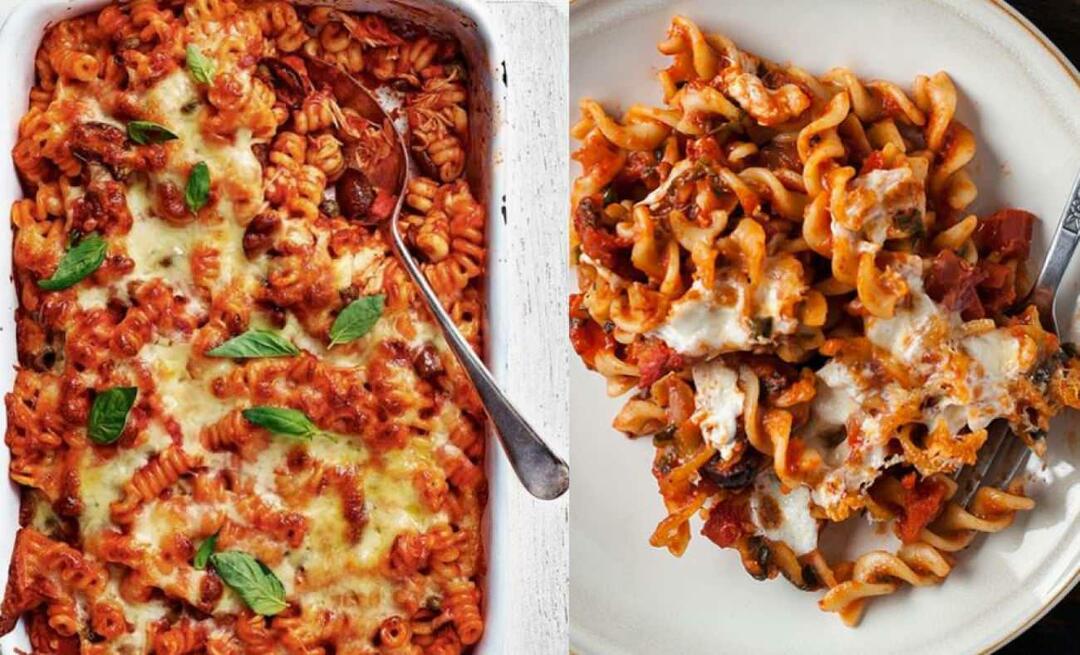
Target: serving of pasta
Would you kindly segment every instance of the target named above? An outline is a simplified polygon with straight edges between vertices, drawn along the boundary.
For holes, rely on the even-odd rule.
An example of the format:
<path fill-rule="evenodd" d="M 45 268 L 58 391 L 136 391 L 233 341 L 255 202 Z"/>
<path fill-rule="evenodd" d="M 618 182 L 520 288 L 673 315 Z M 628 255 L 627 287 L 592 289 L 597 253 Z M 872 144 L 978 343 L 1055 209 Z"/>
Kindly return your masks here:
<path fill-rule="evenodd" d="M 580 290 L 569 297 L 570 341 L 586 366 L 605 376 L 609 395 L 630 394 L 612 425 L 631 437 L 651 436 L 656 451 L 652 469 L 667 511 L 649 542 L 678 556 L 686 550 L 696 516 L 704 536 L 720 547 L 736 549 L 747 572 L 759 580 L 782 575 L 802 590 L 824 590 L 818 606 L 855 625 L 870 597 L 942 582 L 976 535 L 1003 530 L 1034 504 L 1020 486 L 981 488 L 966 508 L 953 500 L 959 468 L 975 461 L 992 421 L 1003 420 L 1036 454 L 1044 453 L 1050 419 L 1065 407 L 1080 407 L 1080 361 L 1075 350 L 1044 328 L 1034 307 L 1015 307 L 1029 285 L 1025 272 L 1036 217 L 1016 208 L 978 216 L 968 211 L 978 192 L 965 167 L 975 156 L 975 134 L 955 118 L 958 91 L 946 72 L 916 77 L 909 90 L 885 80 L 862 80 L 846 67 L 819 76 L 742 51 L 729 39 L 676 16 L 658 50 L 671 61 L 659 74 L 662 106 L 634 104 L 619 115 L 588 97 L 580 102 L 581 118 L 572 129 L 580 171 L 571 188 L 571 248 Z M 842 560 L 819 548 L 820 532 L 859 514 L 892 531 L 897 546 Z"/>
<path fill-rule="evenodd" d="M 480 523 L 486 500 L 483 412 L 478 399 L 392 251 L 382 223 L 398 200 L 363 173 L 389 152 L 391 126 L 371 124 L 309 78 L 306 61 L 336 65 L 397 102 L 413 156 L 424 175 L 409 184 L 402 227 L 436 292 L 475 348 L 481 348 L 486 218 L 481 192 L 466 180 L 469 127 L 468 70 L 455 39 L 406 21 L 275 0 L 132 0 L 50 25 L 34 60 L 36 76 L 13 156 L 26 197 L 13 205 L 18 369 L 6 402 L 10 476 L 22 493 L 19 524 L 0 621 L 3 633 L 24 621 L 34 653 L 304 653 L 447 655 L 469 652 L 484 631 L 481 596 L 484 568 Z"/>

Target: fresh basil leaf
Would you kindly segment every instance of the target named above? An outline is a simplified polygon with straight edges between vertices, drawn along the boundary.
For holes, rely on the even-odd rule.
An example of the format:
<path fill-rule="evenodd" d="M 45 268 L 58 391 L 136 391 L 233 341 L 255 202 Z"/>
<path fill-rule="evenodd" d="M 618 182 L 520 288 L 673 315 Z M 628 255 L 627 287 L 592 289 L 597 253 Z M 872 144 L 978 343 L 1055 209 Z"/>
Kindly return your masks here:
<path fill-rule="evenodd" d="M 201 570 L 205 569 L 210 558 L 214 553 L 219 533 L 215 533 L 203 541 L 200 545 L 193 559 L 193 565 L 195 569 Z"/>
<path fill-rule="evenodd" d="M 274 573 L 264 564 L 249 554 L 241 551 L 226 551 L 209 555 L 209 562 L 223 581 L 241 597 L 251 610 L 263 616 L 272 616 L 284 610 L 286 606 L 284 587 Z"/>
<path fill-rule="evenodd" d="M 214 61 L 204 56 L 196 46 L 192 45 L 188 45 L 186 52 L 186 64 L 194 79 L 198 82 L 204 84 L 212 84 L 216 68 Z"/>
<path fill-rule="evenodd" d="M 252 424 L 263 428 L 277 435 L 292 436 L 309 440 L 316 434 L 320 432 L 316 425 L 303 412 L 293 409 L 268 406 L 255 406 L 242 411 L 243 417 Z"/>
<path fill-rule="evenodd" d="M 330 347 L 339 344 L 351 342 L 359 338 L 371 330 L 380 317 L 384 308 L 385 296 L 380 294 L 357 299 L 344 308 L 336 318 L 330 330 Z"/>
<path fill-rule="evenodd" d="M 114 387 L 98 393 L 95 398 L 89 414 L 88 435 L 93 442 L 100 444 L 110 444 L 116 441 L 122 433 L 130 410 L 136 398 L 138 389 L 134 387 Z"/>
<path fill-rule="evenodd" d="M 193 167 L 187 182 L 185 193 L 185 201 L 187 206 L 192 212 L 196 213 L 205 206 L 209 198 L 210 184 L 210 174 L 208 166 L 205 162 L 199 162 Z"/>
<path fill-rule="evenodd" d="M 127 132 L 129 139 L 139 145 L 156 144 L 163 143 L 167 141 L 178 139 L 178 135 L 173 132 L 166 127 L 153 121 L 147 121 L 138 120 L 127 123 Z"/>
<path fill-rule="evenodd" d="M 272 331 L 266 330 L 251 330 L 230 339 L 207 352 L 207 356 L 216 357 L 243 358 L 256 358 L 294 356 L 300 354 L 300 350 L 290 341 Z"/>
<path fill-rule="evenodd" d="M 105 259 L 107 251 L 107 242 L 96 234 L 91 234 L 79 241 L 64 255 L 54 273 L 48 278 L 37 282 L 39 287 L 48 291 L 67 289 L 88 276 L 98 269 Z"/>

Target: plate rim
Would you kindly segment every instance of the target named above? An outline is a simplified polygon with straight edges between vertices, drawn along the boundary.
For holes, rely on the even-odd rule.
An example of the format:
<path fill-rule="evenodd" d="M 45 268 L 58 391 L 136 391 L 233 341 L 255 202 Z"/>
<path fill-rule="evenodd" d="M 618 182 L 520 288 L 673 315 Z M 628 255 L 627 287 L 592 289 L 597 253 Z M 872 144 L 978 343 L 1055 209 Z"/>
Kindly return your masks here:
<path fill-rule="evenodd" d="M 1042 48 L 1080 91 L 1080 71 L 1046 35 L 1018 10 L 1003 0 L 978 0 L 979 5 L 993 9 L 1013 22 L 1030 41 Z M 1025 617 L 1005 634 L 998 637 L 990 644 L 980 648 L 979 653 L 986 655 L 997 651 L 1028 630 L 1051 610 L 1080 583 L 1080 563 L 1068 578 L 1064 577 L 1050 590 L 1049 599 Z M 576 621 L 571 608 L 570 617 L 570 655 L 587 655 L 593 652 L 605 652 L 596 648 L 606 645 L 607 640 L 584 628 Z M 571 0 L 569 16 L 570 28 L 570 46 L 574 43 L 573 21 L 585 8 L 598 4 L 604 0 Z M 956 0 L 929 0 L 934 3 L 955 9 Z"/>

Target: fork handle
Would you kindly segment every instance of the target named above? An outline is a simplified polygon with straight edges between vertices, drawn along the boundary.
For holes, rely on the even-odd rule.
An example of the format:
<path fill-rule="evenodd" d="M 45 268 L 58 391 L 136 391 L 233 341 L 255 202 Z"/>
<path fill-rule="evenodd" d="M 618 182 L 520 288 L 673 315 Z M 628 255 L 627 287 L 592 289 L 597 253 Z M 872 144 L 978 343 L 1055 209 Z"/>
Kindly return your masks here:
<path fill-rule="evenodd" d="M 1080 175 L 1075 182 L 1068 202 L 1053 237 L 1041 270 L 1031 291 L 1028 296 L 1028 301 L 1036 306 L 1044 326 L 1057 330 L 1053 307 L 1056 292 L 1067 270 L 1073 254 L 1080 240 Z"/>
<path fill-rule="evenodd" d="M 426 300 L 427 306 L 438 323 L 447 342 L 461 364 L 481 398 L 485 411 L 495 428 L 496 433 L 515 472 L 527 491 L 537 498 L 551 500 L 561 496 L 569 487 L 569 466 L 552 451 L 498 387 L 484 364 L 461 334 L 453 320 L 447 313 L 401 237 L 396 215 L 390 222 L 391 239 L 400 260 Z"/>

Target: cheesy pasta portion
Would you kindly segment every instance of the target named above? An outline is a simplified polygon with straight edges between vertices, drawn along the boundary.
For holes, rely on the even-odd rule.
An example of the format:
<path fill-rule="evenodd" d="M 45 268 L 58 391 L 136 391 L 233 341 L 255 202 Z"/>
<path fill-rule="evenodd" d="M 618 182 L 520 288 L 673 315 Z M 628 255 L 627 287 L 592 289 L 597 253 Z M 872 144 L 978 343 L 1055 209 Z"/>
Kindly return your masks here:
<path fill-rule="evenodd" d="M 469 139 L 467 73 L 457 41 L 419 26 L 381 17 L 276 1 L 211 0 L 133 0 L 51 25 L 34 60 L 36 78 L 13 157 L 27 196 L 12 208 L 19 364 L 14 388 L 6 397 L 10 474 L 23 495 L 19 530 L 0 618 L 4 633 L 23 619 L 35 653 L 329 653 L 443 655 L 468 652 L 483 633 L 481 515 L 486 499 L 483 413 L 477 397 L 392 251 L 383 223 L 397 203 L 396 189 L 384 189 L 361 171 L 376 169 L 393 144 L 389 125 L 372 124 L 308 76 L 309 61 L 336 66 L 398 102 L 412 152 L 424 176 L 410 181 L 402 225 L 432 284 L 474 347 L 480 349 L 485 210 L 464 176 Z"/>
<path fill-rule="evenodd" d="M 668 512 L 649 542 L 680 556 L 687 546 L 695 515 L 704 520 L 701 532 L 720 547 L 736 549 L 750 575 L 763 580 L 781 574 L 802 590 L 825 589 L 820 606 L 856 624 L 867 598 L 942 581 L 974 534 L 1007 528 L 1015 512 L 1034 506 L 1018 487 L 980 490 L 968 508 L 950 501 L 958 489 L 952 475 L 975 460 L 992 421 L 1000 420 L 1040 455 L 1050 419 L 1065 406 L 1080 406 L 1080 363 L 1074 350 L 1043 327 L 1034 308 L 1015 307 L 1027 286 L 1024 270 L 1036 217 L 1016 208 L 979 216 L 968 211 L 978 192 L 965 167 L 975 156 L 975 136 L 955 116 L 958 92 L 946 72 L 917 77 L 908 90 L 885 80 L 863 80 L 844 67 L 818 75 L 741 50 L 729 39 L 676 16 L 658 50 L 671 61 L 659 74 L 662 105 L 632 105 L 620 116 L 590 98 L 580 101 L 581 119 L 572 129 L 580 172 L 572 186 L 572 254 L 581 290 L 570 297 L 570 340 L 586 365 L 605 376 L 610 395 L 630 394 L 613 427 L 631 436 L 651 436 L 656 450 L 652 469 Z M 892 526 L 898 549 L 869 552 L 853 561 L 829 561 L 818 547 L 820 531 L 857 514 Z"/>

